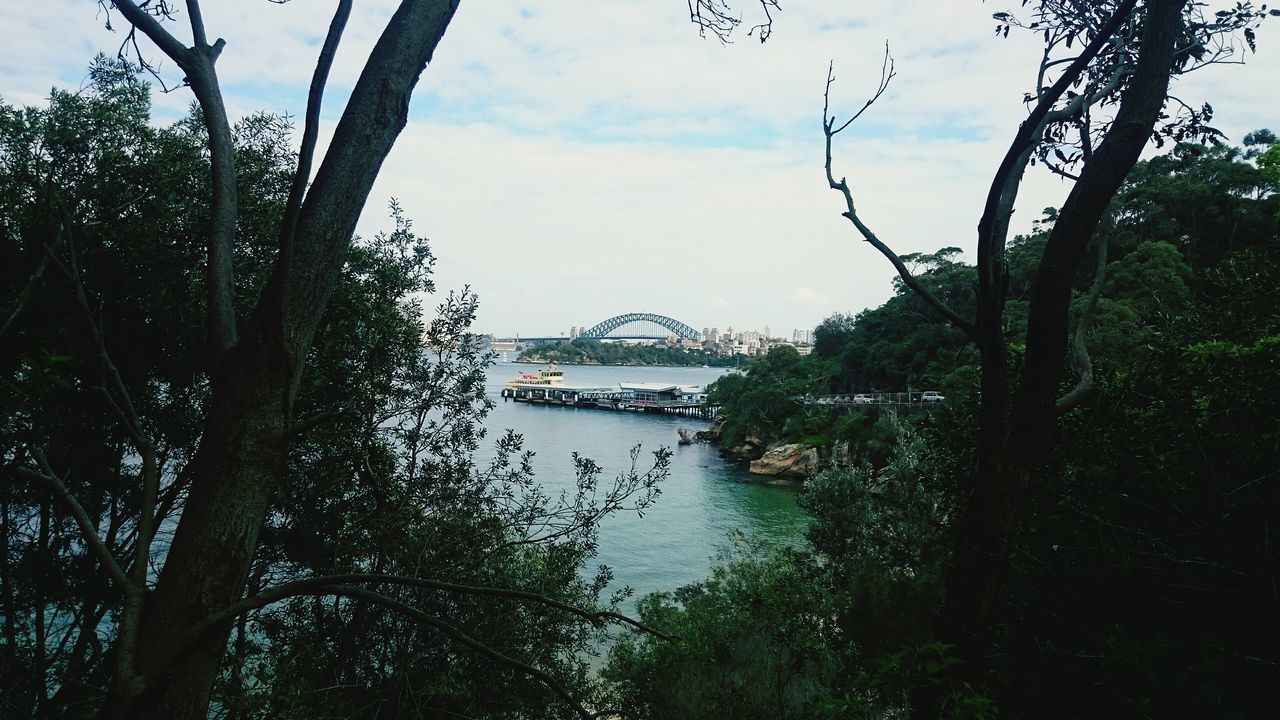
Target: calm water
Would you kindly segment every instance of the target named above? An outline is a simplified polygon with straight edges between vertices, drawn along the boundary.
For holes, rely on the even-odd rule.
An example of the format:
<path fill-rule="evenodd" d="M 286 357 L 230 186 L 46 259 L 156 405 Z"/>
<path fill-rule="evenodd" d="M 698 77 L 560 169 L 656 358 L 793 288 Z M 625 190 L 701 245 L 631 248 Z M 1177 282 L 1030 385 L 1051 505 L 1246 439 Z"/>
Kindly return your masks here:
<path fill-rule="evenodd" d="M 725 543 L 728 532 L 734 529 L 791 545 L 802 542 L 808 520 L 795 503 L 796 491 L 790 487 L 765 484 L 724 462 L 711 445 L 677 446 L 677 428 L 706 429 L 708 421 L 676 416 L 542 406 L 503 400 L 499 393 L 506 381 L 520 372 L 536 369 L 530 364 L 498 363 L 488 373 L 488 394 L 498 404 L 486 422 L 491 439 L 508 427 L 525 436 L 525 448 L 536 452 L 534 463 L 538 481 L 550 491 L 573 487 L 574 475 L 571 454 L 575 451 L 593 459 L 604 468 L 601 484 L 629 468 L 629 449 L 639 442 L 644 458 L 661 445 L 673 448 L 670 476 L 661 484 L 662 494 L 641 519 L 634 512 L 612 516 L 602 524 L 597 562 L 611 567 L 616 580 L 606 593 L 624 585 L 632 586 L 638 596 L 651 591 L 672 589 L 705 578 L 717 548 Z M 567 385 L 611 386 L 630 381 L 707 385 L 725 372 L 718 368 L 561 366 Z"/>

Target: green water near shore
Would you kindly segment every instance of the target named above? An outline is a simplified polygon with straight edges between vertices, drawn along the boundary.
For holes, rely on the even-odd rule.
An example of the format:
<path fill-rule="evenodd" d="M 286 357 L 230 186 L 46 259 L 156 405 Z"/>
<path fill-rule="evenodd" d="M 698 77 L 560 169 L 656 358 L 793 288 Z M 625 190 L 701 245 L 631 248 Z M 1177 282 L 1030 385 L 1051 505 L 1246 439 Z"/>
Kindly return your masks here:
<path fill-rule="evenodd" d="M 677 446 L 677 428 L 704 429 L 710 423 L 685 417 L 533 405 L 504 401 L 499 394 L 506 380 L 531 367 L 527 364 L 500 363 L 489 369 L 487 390 L 498 406 L 486 421 L 491 437 L 509 427 L 524 436 L 526 448 L 534 451 L 537 480 L 552 492 L 571 488 L 574 478 L 571 454 L 576 451 L 600 463 L 609 478 L 630 468 L 629 451 L 636 443 L 643 445 L 643 457 L 664 444 L 673 450 L 672 465 L 658 501 L 642 518 L 631 512 L 607 518 L 600 531 L 598 556 L 593 564 L 609 565 L 616 578 L 606 593 L 626 585 L 637 591 L 625 609 L 633 607 L 634 597 L 656 590 L 670 590 L 706 578 L 718 548 L 733 530 L 792 546 L 802 544 L 809 517 L 796 505 L 797 487 L 767 483 L 724 461 L 713 446 L 702 444 Z M 726 372 L 719 368 L 563 366 L 568 385 L 608 386 L 624 382 L 664 382 L 706 385 Z"/>

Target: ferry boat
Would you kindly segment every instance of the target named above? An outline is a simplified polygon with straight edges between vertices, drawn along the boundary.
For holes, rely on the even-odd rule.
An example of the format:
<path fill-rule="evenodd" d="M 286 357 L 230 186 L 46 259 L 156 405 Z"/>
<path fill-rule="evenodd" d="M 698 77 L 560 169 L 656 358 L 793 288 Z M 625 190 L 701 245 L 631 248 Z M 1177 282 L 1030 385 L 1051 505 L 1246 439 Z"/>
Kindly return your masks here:
<path fill-rule="evenodd" d="M 536 374 L 528 373 L 522 373 L 505 383 L 507 388 L 514 391 L 517 387 L 533 385 L 540 386 L 564 386 L 563 372 L 556 369 L 555 364 L 549 364 L 547 368 L 538 370 Z"/>

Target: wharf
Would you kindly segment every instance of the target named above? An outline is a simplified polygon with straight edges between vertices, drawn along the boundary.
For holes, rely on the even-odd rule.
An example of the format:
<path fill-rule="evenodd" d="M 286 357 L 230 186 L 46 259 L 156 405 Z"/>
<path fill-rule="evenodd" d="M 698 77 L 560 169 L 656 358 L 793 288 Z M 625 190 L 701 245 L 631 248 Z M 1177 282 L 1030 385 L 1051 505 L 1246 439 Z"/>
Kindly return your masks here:
<path fill-rule="evenodd" d="M 656 383 L 623 383 L 616 387 L 553 385 L 516 382 L 501 391 L 502 398 L 524 403 L 568 407 L 684 415 L 708 419 L 713 418 L 719 407 L 708 403 L 701 387 Z"/>

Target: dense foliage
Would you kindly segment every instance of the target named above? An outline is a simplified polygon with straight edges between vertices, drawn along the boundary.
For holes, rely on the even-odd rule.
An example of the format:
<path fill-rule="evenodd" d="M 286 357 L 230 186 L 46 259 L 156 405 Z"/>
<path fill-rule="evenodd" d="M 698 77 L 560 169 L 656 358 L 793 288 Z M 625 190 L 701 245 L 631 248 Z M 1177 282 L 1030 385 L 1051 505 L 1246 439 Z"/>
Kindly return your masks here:
<path fill-rule="evenodd" d="M 597 523 L 605 513 L 652 503 L 668 460 L 665 452 L 608 482 L 591 460 L 579 459 L 577 493 L 553 497 L 540 490 L 518 436 L 485 438 L 484 370 L 490 361 L 468 329 L 477 305 L 473 294 L 449 294 L 428 314 L 416 299 L 433 290 L 428 246 L 393 204 L 392 231 L 355 243 L 322 321 L 296 401 L 301 416 L 249 574 L 245 597 L 264 597 L 238 614 L 212 700 L 216 717 L 560 717 L 574 714 L 545 677 L 585 700 L 595 696 L 583 653 L 600 639 L 600 618 L 548 603 L 598 610 L 607 570 L 592 580 L 579 574 L 595 549 Z M 211 368 L 202 338 L 203 226 L 208 216 L 208 159 L 198 116 L 163 128 L 151 123 L 149 91 L 127 67 L 100 58 L 81 93 L 54 92 L 47 108 L 0 108 L 0 297 L 5 298 L 0 354 L 6 380 L 0 388 L 0 447 L 4 479 L 0 495 L 0 716 L 87 717 L 102 711 L 122 599 L 76 512 L 115 558 L 133 555 L 143 470 L 128 413 L 134 412 L 154 445 L 160 483 L 157 551 L 145 561 L 158 568 L 188 500 L 189 466 L 207 409 Z M 235 260 L 241 289 L 266 276 L 293 161 L 287 121 L 256 114 L 235 127 L 241 202 Z M 378 575 L 359 595 L 311 579 L 353 574 Z M 473 458 L 483 443 L 492 443 L 492 460 L 481 465 Z M 57 483 L 23 468 L 32 464 L 53 469 Z M 251 306 L 250 290 L 236 301 Z"/>
<path fill-rule="evenodd" d="M 799 652 L 808 659 L 774 687 L 787 688 L 801 717 L 880 717 L 907 712 L 921 687 L 946 687 L 940 709 L 950 717 L 1109 717 L 1258 716 L 1270 713 L 1278 700 L 1274 680 L 1280 657 L 1280 596 L 1280 475 L 1275 466 L 1280 416 L 1269 396 L 1280 386 L 1280 238 L 1277 234 L 1280 184 L 1263 161 L 1278 145 L 1262 130 L 1243 148 L 1182 145 L 1137 167 L 1112 205 L 1103 229 L 1110 251 L 1094 324 L 1087 336 L 1098 385 L 1096 398 L 1066 415 L 1025 506 L 979 685 L 956 688 L 941 679 L 956 660 L 931 628 L 950 557 L 955 507 L 973 467 L 974 358 L 943 330 L 911 332 L 911 295 L 904 291 L 876 310 L 830 317 L 818 330 L 815 355 L 803 359 L 780 354 L 712 387 L 738 428 L 772 437 L 822 436 L 813 426 L 838 427 L 829 414 L 797 402 L 807 393 L 832 392 L 849 378 L 891 377 L 861 344 L 902 360 L 898 379 L 925 377 L 949 389 L 947 402 L 930 414 L 879 425 L 892 431 L 891 452 L 863 452 L 875 463 L 828 471 L 808 483 L 801 502 L 812 514 L 811 553 L 766 552 L 730 557 L 706 584 L 654 597 L 641 606 L 646 618 L 686 629 L 698 641 L 669 646 L 639 638 L 616 649 L 608 673 L 625 693 L 649 693 L 648 708 L 692 707 L 687 716 L 764 717 L 758 697 L 731 689 L 733 678 L 766 672 L 772 656 Z M 1010 339 L 1025 331 L 1026 268 L 1056 216 L 1049 210 L 1038 233 L 1020 238 L 1010 247 Z M 726 648 L 751 647 L 762 627 L 785 628 L 816 615 L 832 622 L 815 646 L 799 631 L 737 662 Z M 940 284 L 965 270 L 943 250 L 923 277 Z M 660 683 L 669 667 L 701 666 L 677 692 Z M 1078 278 L 1076 312 L 1082 311 L 1095 278 L 1089 262 Z"/>
<path fill-rule="evenodd" d="M 812 717 L 815 708 L 824 703 L 841 665 L 832 653 L 839 630 L 833 621 L 836 600 L 811 578 L 819 571 L 812 557 L 784 549 L 763 546 L 741 537 L 723 553 L 710 579 L 674 591 L 650 594 L 641 600 L 638 611 L 645 622 L 679 636 L 674 642 L 647 642 L 623 637 L 613 649 L 603 677 L 615 681 L 618 706 L 637 708 L 642 718 L 684 718 L 695 720 L 718 718 L 774 718 L 788 720 Z"/>
<path fill-rule="evenodd" d="M 1280 647 L 1280 476 L 1274 468 L 1280 423 L 1271 395 L 1279 384 L 1280 175 L 1275 135 L 1260 130 L 1241 149 L 1184 143 L 1136 167 L 1116 197 L 1089 250 L 1074 283 L 1073 316 L 1098 303 L 1086 333 L 1097 394 L 1062 418 L 1019 514 L 1011 555 L 974 684 L 958 686 L 947 675 L 961 661 L 932 627 L 956 543 L 953 535 L 974 474 L 975 354 L 964 337 L 903 286 L 883 307 L 824 321 L 811 357 L 781 347 L 711 390 L 726 410 L 725 437 L 855 442 L 862 456 L 811 481 L 801 501 L 813 516 L 809 549 L 779 549 L 738 538 L 708 580 L 640 601 L 641 619 L 671 635 L 619 638 L 600 679 L 590 675 L 583 653 L 600 640 L 606 574 L 581 578 L 605 513 L 651 504 L 669 458 L 663 451 L 604 485 L 594 462 L 578 460 L 577 493 L 553 499 L 537 487 L 518 436 L 484 437 L 483 354 L 469 328 L 477 300 L 466 292 L 445 297 L 430 316 L 413 298 L 432 291 L 428 246 L 393 205 L 390 231 L 352 246 L 291 399 L 304 419 L 277 439 L 284 452 L 260 543 L 248 554 L 244 601 L 208 623 L 232 627 L 210 709 L 214 717 L 571 717 L 569 695 L 637 717 L 840 718 L 904 716 L 929 687 L 941 697 L 924 710 L 949 717 L 1266 716 L 1275 712 Z M 47 108 L 0 107 L 1 362 L 6 380 L 0 391 L 0 712 L 7 716 L 84 717 L 104 712 L 127 602 L 115 558 L 148 589 L 189 504 L 190 473 L 219 366 L 204 349 L 204 244 L 211 191 L 205 126 L 197 114 L 166 128 L 151 124 L 147 88 L 119 63 L 98 61 L 81 93 L 54 92 Z M 279 245 L 278 228 L 292 169 L 288 122 L 256 114 L 234 128 L 240 202 L 234 255 L 240 310 L 253 308 Z M 1012 371 L 1025 359 L 1029 292 L 1057 211 L 1048 211 L 1040 231 L 1009 243 L 1004 345 Z M 894 419 L 840 411 L 809 401 L 823 394 L 927 387 L 945 390 L 949 399 L 928 416 Z M 962 312 L 973 307 L 972 270 L 946 250 L 905 258 L 929 292 Z M 148 554 L 140 508 L 156 506 L 159 541 Z M 147 498 L 146 474 L 159 475 L 159 497 Z M 474 460 L 484 442 L 493 442 L 493 461 Z"/>
<path fill-rule="evenodd" d="M 733 367 L 747 365 L 746 359 L 739 356 L 724 357 L 712 350 L 671 348 L 663 345 L 641 344 L 575 339 L 571 341 L 531 348 L 521 353 L 518 360 L 524 362 L 548 362 L 562 364 L 601 365 L 690 366 Z"/>

